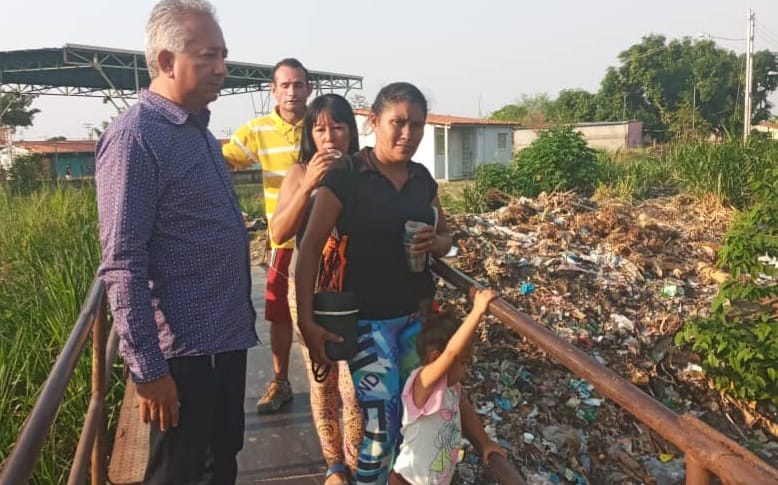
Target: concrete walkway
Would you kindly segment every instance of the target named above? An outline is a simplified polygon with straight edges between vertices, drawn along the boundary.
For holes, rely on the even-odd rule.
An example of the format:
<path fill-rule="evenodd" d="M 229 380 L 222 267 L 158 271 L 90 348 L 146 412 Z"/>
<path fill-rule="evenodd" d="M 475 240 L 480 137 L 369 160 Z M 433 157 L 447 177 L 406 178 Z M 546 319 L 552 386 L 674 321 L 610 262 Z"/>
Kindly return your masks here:
<path fill-rule="evenodd" d="M 238 485 L 257 484 L 297 484 L 304 485 L 323 484 L 326 469 L 310 414 L 309 389 L 306 370 L 297 340 L 293 343 L 290 366 L 290 379 L 295 398 L 275 414 L 261 416 L 256 413 L 256 402 L 263 393 L 267 382 L 273 378 L 272 357 L 270 348 L 269 325 L 264 319 L 264 300 L 266 271 L 264 267 L 252 266 L 252 297 L 258 315 L 257 332 L 262 344 L 249 350 L 245 406 L 246 426 L 244 448 L 238 456 L 239 468 Z"/>

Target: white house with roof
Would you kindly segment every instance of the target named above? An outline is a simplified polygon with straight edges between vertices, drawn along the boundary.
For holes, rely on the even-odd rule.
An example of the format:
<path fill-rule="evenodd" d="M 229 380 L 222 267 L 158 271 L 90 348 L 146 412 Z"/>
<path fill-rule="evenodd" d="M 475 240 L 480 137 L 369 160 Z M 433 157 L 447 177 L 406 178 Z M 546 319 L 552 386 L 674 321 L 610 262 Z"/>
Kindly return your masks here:
<path fill-rule="evenodd" d="M 428 113 L 423 138 L 413 160 L 426 166 L 436 180 L 453 180 L 473 177 L 477 167 L 483 164 L 498 162 L 506 164 L 511 163 L 513 156 L 513 131 L 518 127 L 518 123 L 476 118 L 457 117 Z M 368 122 L 369 110 L 354 109 L 360 132 L 360 146 L 374 146 L 375 138 Z"/>

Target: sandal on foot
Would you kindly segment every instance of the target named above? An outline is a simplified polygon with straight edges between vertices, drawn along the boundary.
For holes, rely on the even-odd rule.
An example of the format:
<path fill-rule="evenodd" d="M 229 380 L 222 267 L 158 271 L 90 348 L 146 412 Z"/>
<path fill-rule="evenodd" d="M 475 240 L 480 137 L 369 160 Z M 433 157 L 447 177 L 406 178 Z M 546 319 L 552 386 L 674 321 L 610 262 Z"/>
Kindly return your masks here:
<path fill-rule="evenodd" d="M 351 480 L 347 477 L 349 476 L 349 472 L 346 466 L 342 464 L 336 464 L 329 467 L 326 472 L 325 477 L 325 484 L 332 475 L 340 473 L 346 476 L 345 480 L 332 484 L 327 485 L 351 485 Z"/>

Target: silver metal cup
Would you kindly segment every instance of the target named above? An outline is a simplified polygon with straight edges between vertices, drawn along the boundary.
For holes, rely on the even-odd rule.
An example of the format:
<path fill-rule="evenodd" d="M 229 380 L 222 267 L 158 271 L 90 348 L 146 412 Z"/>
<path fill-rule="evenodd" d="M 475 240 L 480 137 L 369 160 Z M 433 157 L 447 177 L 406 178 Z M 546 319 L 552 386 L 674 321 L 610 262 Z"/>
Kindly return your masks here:
<path fill-rule="evenodd" d="M 414 235 L 421 229 L 428 226 L 426 223 L 414 221 L 406 221 L 403 242 L 408 265 L 411 272 L 423 272 L 428 267 L 429 255 L 427 252 L 420 253 L 411 251 L 411 247 L 414 243 Z"/>

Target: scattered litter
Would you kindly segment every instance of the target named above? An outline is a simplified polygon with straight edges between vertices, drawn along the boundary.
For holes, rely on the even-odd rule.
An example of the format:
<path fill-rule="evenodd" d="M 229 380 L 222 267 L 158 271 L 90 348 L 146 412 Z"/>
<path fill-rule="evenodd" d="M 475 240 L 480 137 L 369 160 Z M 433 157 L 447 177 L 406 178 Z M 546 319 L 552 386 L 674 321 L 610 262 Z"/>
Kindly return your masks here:
<path fill-rule="evenodd" d="M 655 480 L 657 485 L 674 485 L 679 483 L 683 483 L 685 476 L 685 460 L 681 458 L 664 462 L 654 457 L 645 457 L 642 461 L 647 471 Z"/>
<path fill-rule="evenodd" d="M 670 298 L 678 296 L 679 292 L 679 288 L 677 285 L 671 284 L 665 284 L 663 287 L 662 292 L 662 296 L 666 297 L 670 297 Z"/>

